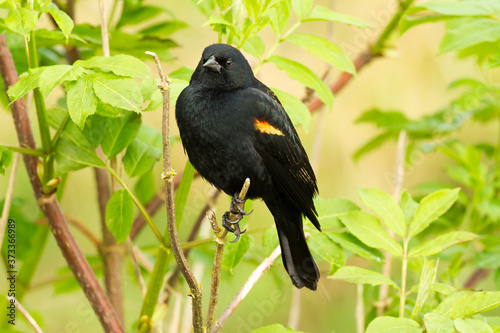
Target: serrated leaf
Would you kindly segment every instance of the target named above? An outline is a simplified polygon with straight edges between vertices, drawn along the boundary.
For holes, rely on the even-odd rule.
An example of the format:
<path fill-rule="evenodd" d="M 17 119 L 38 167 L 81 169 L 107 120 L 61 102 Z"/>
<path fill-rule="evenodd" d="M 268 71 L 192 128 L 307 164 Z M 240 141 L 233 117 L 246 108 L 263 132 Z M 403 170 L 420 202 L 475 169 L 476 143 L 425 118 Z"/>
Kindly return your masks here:
<path fill-rule="evenodd" d="M 474 315 L 480 313 L 493 309 L 500 306 L 500 292 L 475 292 L 459 299 L 455 302 L 449 313 L 450 318 L 454 319 L 459 318 L 469 317 Z"/>
<path fill-rule="evenodd" d="M 364 204 L 368 206 L 372 210 L 383 220 L 386 226 L 400 236 L 405 238 L 406 230 L 405 217 L 397 202 L 389 195 L 378 189 L 374 188 L 370 188 L 368 189 L 362 189 L 358 190 L 359 195 Z"/>
<path fill-rule="evenodd" d="M 464 319 L 460 318 L 456 318 L 454 322 L 455 327 L 459 333 L 492 333 L 494 332 L 490 325 L 480 320 L 469 318 Z"/>
<path fill-rule="evenodd" d="M 142 61 L 132 56 L 121 54 L 108 57 L 104 57 L 100 56 L 91 58 L 87 60 L 75 62 L 74 66 L 80 66 L 84 68 L 94 69 L 98 69 L 104 72 L 111 72 L 119 76 L 135 78 L 151 78 L 151 73 L 149 67 Z"/>
<path fill-rule="evenodd" d="M 222 259 L 221 266 L 225 269 L 231 271 L 240 263 L 246 253 L 250 248 L 255 240 L 251 236 L 246 234 L 242 234 L 239 241 L 232 243 L 228 242 L 225 246 Z"/>
<path fill-rule="evenodd" d="M 78 81 L 69 83 L 67 86 L 67 104 L 69 113 L 72 120 L 81 129 L 83 129 L 86 118 L 96 112 L 98 101 L 93 89 L 93 81 L 89 75 L 83 75 Z"/>
<path fill-rule="evenodd" d="M 418 207 L 418 203 L 414 200 L 413 199 L 410 193 L 405 190 L 404 190 L 401 196 L 401 207 L 405 216 L 405 222 L 406 226 L 409 226 L 413 218 L 415 212 Z"/>
<path fill-rule="evenodd" d="M 276 36 L 280 36 L 282 34 L 288 23 L 290 15 L 290 3 L 287 1 L 282 1 L 270 12 L 270 24 L 272 29 Z"/>
<path fill-rule="evenodd" d="M 374 271 L 358 267 L 350 266 L 345 266 L 341 268 L 333 275 L 328 276 L 328 278 L 345 281 L 357 284 L 369 284 L 374 286 L 379 285 L 386 285 L 391 286 L 397 289 L 399 288 L 397 284 L 388 277 L 384 276 L 384 275 Z"/>
<path fill-rule="evenodd" d="M 40 76 L 39 86 L 42 94 L 47 97 L 50 92 L 57 86 L 65 81 L 71 81 L 78 80 L 83 73 L 83 68 L 79 67 L 75 67 L 68 65 L 55 65 L 53 66 L 49 66 L 44 69 Z"/>
<path fill-rule="evenodd" d="M 427 332 L 428 333 L 453 333 L 455 332 L 454 328 L 454 324 L 452 320 L 439 315 L 434 313 L 426 313 L 423 318 Z"/>
<path fill-rule="evenodd" d="M 97 75 L 91 75 L 93 83 L 94 92 L 103 103 L 112 105 L 113 106 L 138 113 L 142 112 L 141 108 L 143 101 L 141 90 L 135 80 L 130 78 L 110 79 Z"/>
<path fill-rule="evenodd" d="M 402 248 L 400 244 L 396 243 L 384 229 L 377 218 L 363 212 L 351 212 L 339 217 L 349 230 L 353 234 L 368 246 L 385 250 L 394 255 L 399 257 L 402 256 Z"/>
<path fill-rule="evenodd" d="M 338 218 L 342 215 L 347 213 L 351 211 L 359 211 L 360 209 L 355 203 L 349 200 L 345 199 L 329 199 L 317 198 L 313 200 L 318 213 L 318 220 L 324 229 L 333 228 L 338 228 L 342 227 Z"/>
<path fill-rule="evenodd" d="M 447 22 L 447 27 L 446 32 L 440 44 L 440 53 L 444 53 L 458 50 L 484 42 L 494 42 L 500 40 L 500 21 L 494 19 L 484 18 L 467 18 L 463 19 L 451 20 Z"/>
<path fill-rule="evenodd" d="M 111 118 L 107 119 L 107 133 L 104 137 L 101 144 L 104 153 L 110 160 L 129 145 L 133 140 L 141 124 L 141 118 L 140 114 L 129 112 L 123 117 Z"/>
<path fill-rule="evenodd" d="M 302 101 L 296 97 L 288 93 L 273 87 L 273 91 L 279 99 L 293 124 L 302 126 L 307 134 L 311 118 L 311 115 L 309 111 Z"/>
<path fill-rule="evenodd" d="M 369 324 L 365 333 L 420 333 L 423 331 L 420 326 L 416 321 L 410 319 L 404 318 L 397 318 L 384 316 L 382 317 L 377 317 Z"/>
<path fill-rule="evenodd" d="M 113 235 L 118 243 L 124 242 L 130 233 L 134 218 L 134 206 L 133 201 L 129 193 L 126 190 L 122 189 L 115 192 L 110 198 L 106 206 L 106 211 L 105 215 L 107 227 Z"/>
<path fill-rule="evenodd" d="M 351 60 L 341 48 L 328 40 L 315 35 L 305 34 L 292 34 L 285 38 L 285 40 L 293 43 L 301 47 L 305 50 L 317 56 L 333 66 L 344 72 L 348 72 L 356 76 L 356 70 Z"/>
<path fill-rule="evenodd" d="M 332 240 L 337 243 L 343 248 L 348 251 L 352 252 L 352 253 L 361 257 L 381 263 L 385 261 L 383 253 L 378 250 L 379 249 L 372 248 L 366 245 L 350 233 L 337 233 L 325 231 L 324 233 Z"/>
<path fill-rule="evenodd" d="M 300 19 L 306 16 L 311 10 L 313 4 L 313 0 L 292 0 L 291 2 L 292 8 L 299 19 Z"/>
<path fill-rule="evenodd" d="M 11 100 L 11 101 L 15 101 L 27 94 L 30 91 L 39 86 L 40 76 L 42 74 L 46 67 L 40 67 L 38 68 L 30 69 L 26 72 L 20 75 L 18 81 L 13 85 L 9 87 L 7 92 Z"/>
<path fill-rule="evenodd" d="M 440 216 L 446 212 L 451 207 L 458 197 L 459 188 L 457 188 L 452 190 L 448 189 L 439 190 L 428 195 L 422 199 L 417 209 L 416 209 L 414 217 L 409 227 L 409 235 L 414 236 L 416 235 L 426 228 Z"/>
<path fill-rule="evenodd" d="M 371 25 L 358 18 L 349 15 L 338 13 L 326 7 L 318 5 L 314 7 L 306 17 L 301 20 L 302 22 L 315 21 L 321 20 L 326 21 L 338 22 L 347 24 L 361 28 L 371 28 Z"/>
<path fill-rule="evenodd" d="M 12 31 L 20 34 L 26 37 L 34 30 L 37 24 L 38 20 L 38 14 L 34 11 L 26 8 L 20 7 L 18 8 L 11 9 L 9 13 L 5 19 L 5 25 Z"/>
<path fill-rule="evenodd" d="M 409 258 L 421 256 L 426 257 L 434 255 L 441 252 L 450 247 L 464 242 L 470 241 L 479 237 L 478 235 L 469 232 L 463 231 L 456 231 L 441 235 L 437 237 L 427 241 L 411 250 L 408 255 Z"/>
<path fill-rule="evenodd" d="M 105 167 L 104 163 L 96 154 L 91 144 L 78 128 L 73 122 L 68 122 L 62 132 L 55 149 L 56 174 L 60 175 L 72 171 L 78 170 L 89 166 L 98 167 Z"/>
<path fill-rule="evenodd" d="M 436 262 L 432 260 L 428 260 L 425 258 L 418 286 L 418 292 L 417 297 L 413 311 L 411 317 L 413 318 L 417 316 L 420 312 L 423 306 L 428 298 L 430 294 L 431 288 L 435 280 L 438 266 Z"/>
<path fill-rule="evenodd" d="M 330 239 L 327 235 L 316 230 L 310 230 L 311 237 L 308 238 L 308 244 L 311 250 L 315 253 L 319 255 L 328 262 L 330 263 L 331 267 L 331 273 L 336 271 L 345 264 L 346 259 L 345 254 L 342 248 Z"/>
<path fill-rule="evenodd" d="M 42 11 L 49 13 L 53 18 L 57 25 L 61 30 L 66 38 L 68 39 L 74 27 L 74 23 L 70 16 L 63 11 L 58 8 L 55 4 L 51 3 L 49 3 L 49 5 Z"/>
<path fill-rule="evenodd" d="M 106 126 L 106 119 L 99 115 L 95 114 L 87 119 L 84 127 L 82 131 L 83 134 L 94 148 L 97 148 L 101 143 L 107 131 Z"/>
<path fill-rule="evenodd" d="M 272 56 L 266 60 L 276 65 L 279 69 L 284 70 L 290 78 L 296 80 L 300 82 L 306 86 L 312 89 L 317 93 L 319 98 L 327 105 L 331 108 L 333 101 L 333 95 L 328 86 L 314 73 L 310 69 L 303 65 L 297 62 L 283 57 L 277 56 Z"/>

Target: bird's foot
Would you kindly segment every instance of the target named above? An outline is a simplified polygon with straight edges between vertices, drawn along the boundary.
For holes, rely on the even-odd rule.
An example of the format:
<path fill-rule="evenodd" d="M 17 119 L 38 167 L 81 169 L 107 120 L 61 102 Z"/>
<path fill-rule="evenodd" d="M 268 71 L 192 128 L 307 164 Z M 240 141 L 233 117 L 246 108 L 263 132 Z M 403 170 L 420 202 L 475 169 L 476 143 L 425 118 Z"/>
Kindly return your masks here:
<path fill-rule="evenodd" d="M 231 241 L 231 243 L 233 243 L 237 242 L 240 238 L 241 234 L 245 233 L 246 229 L 242 231 L 241 230 L 239 224 L 243 217 L 244 216 L 240 213 L 235 214 L 236 218 L 235 217 L 234 221 L 230 219 L 230 212 L 226 211 L 222 218 L 222 225 L 227 231 L 232 233 L 236 236 L 235 240 Z"/>
<path fill-rule="evenodd" d="M 231 201 L 230 208 L 230 212 L 236 215 L 238 214 L 245 215 L 250 215 L 253 211 L 248 212 L 244 209 L 244 205 L 247 199 L 242 199 L 244 200 L 239 199 L 239 192 L 235 193 Z"/>

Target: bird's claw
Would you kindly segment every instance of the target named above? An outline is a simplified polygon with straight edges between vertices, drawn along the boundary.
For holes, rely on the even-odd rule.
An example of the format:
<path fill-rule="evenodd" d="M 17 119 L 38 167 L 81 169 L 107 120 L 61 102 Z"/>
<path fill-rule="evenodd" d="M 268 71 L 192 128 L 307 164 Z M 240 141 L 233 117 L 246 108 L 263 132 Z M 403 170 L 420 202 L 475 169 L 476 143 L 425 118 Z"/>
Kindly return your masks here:
<path fill-rule="evenodd" d="M 253 211 L 248 212 L 244 209 L 244 205 L 247 199 L 242 199 L 244 200 L 239 199 L 239 192 L 236 192 L 231 201 L 230 208 L 230 212 L 236 215 L 238 214 L 245 215 L 250 215 Z"/>
<path fill-rule="evenodd" d="M 222 225 L 227 231 L 232 233 L 236 236 L 235 240 L 231 241 L 231 243 L 233 243 L 237 242 L 240 238 L 241 234 L 245 233 L 247 229 L 246 229 L 242 231 L 240 229 L 239 223 L 243 217 L 241 213 L 235 214 L 236 216 L 235 220 L 231 221 L 229 217 L 230 212 L 226 212 L 223 216 L 222 221 Z"/>

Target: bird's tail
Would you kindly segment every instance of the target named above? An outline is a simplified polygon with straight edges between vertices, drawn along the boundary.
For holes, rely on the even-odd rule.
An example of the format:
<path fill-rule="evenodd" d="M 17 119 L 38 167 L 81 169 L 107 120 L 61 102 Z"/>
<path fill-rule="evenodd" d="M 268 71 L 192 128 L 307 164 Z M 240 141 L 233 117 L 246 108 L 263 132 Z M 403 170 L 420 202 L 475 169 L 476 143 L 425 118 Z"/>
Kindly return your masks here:
<path fill-rule="evenodd" d="M 298 288 L 306 287 L 312 290 L 316 290 L 318 281 L 320 276 L 319 271 L 306 242 L 303 230 L 302 214 L 288 198 L 283 195 L 279 195 L 271 200 L 266 200 L 265 202 L 275 219 L 278 234 L 282 253 L 282 259 L 285 268 L 291 278 L 294 285 Z"/>

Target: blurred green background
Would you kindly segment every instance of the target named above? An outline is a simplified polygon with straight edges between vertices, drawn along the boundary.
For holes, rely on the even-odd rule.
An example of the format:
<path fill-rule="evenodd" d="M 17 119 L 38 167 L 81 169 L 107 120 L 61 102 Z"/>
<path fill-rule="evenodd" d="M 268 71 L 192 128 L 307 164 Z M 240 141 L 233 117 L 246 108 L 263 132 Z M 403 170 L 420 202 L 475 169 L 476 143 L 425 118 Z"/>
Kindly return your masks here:
<path fill-rule="evenodd" d="M 359 203 L 356 188 L 376 187 L 391 193 L 396 145 L 392 142 L 355 163 L 351 157 L 358 148 L 378 132 L 373 126 L 354 123 L 362 112 L 374 107 L 386 110 L 400 110 L 413 119 L 444 107 L 456 95 L 447 88 L 450 83 L 459 78 L 468 77 L 491 82 L 495 77 L 484 77 L 472 59 L 459 60 L 454 53 L 438 55 L 438 45 L 444 31 L 441 23 L 413 28 L 396 42 L 386 57 L 377 59 L 367 66 L 335 98 L 333 109 L 316 112 L 313 116 L 310 128 L 297 128 L 309 156 L 316 164 L 320 196 L 324 198 L 347 198 Z M 23 303 L 48 332 L 101 332 L 99 323 L 81 290 L 62 294 L 56 293 L 52 280 L 66 264 L 54 240 L 51 236 L 33 282 L 35 286 L 26 296 Z M 301 307 L 298 329 L 311 332 L 355 332 L 354 306 L 355 302 L 355 285 L 326 279 L 328 264 L 319 261 L 323 277 L 316 292 L 306 290 L 300 291 Z M 331 39 L 344 49 L 352 59 L 361 53 L 378 35 L 396 9 L 398 1 L 376 0 L 332 0 L 314 2 L 357 17 L 373 25 L 374 29 L 358 29 L 346 25 L 311 22 L 302 26 L 297 32 L 314 34 Z M 247 332 L 265 324 L 278 323 L 287 324 L 294 293 L 280 261 L 257 284 L 225 326 L 223 332 Z M 163 63 L 164 71 L 170 72 L 182 66 L 195 67 L 205 46 L 217 41 L 217 34 L 204 25 L 205 18 L 196 8 L 193 1 L 149 1 L 172 9 L 178 19 L 191 24 L 189 28 L 178 31 L 173 36 L 180 46 L 171 50 L 176 60 Z M 93 171 L 87 168 L 70 175 L 61 205 L 65 214 L 80 221 L 96 234 L 101 235 Z M 403 187 L 410 189 L 419 182 L 443 179 L 445 157 L 422 154 L 411 169 L 406 170 Z M 250 254 L 232 274 L 224 272 L 221 286 L 218 313 L 226 306 L 255 267 Z M 198 177 L 193 184 L 180 232 L 184 239 L 206 201 L 211 186 Z M 258 74 L 258 78 L 267 85 L 284 90 L 300 98 L 305 94 L 304 88 L 271 64 L 265 64 Z M 130 265 L 124 265 L 125 308 L 128 328 L 137 318 L 142 302 Z M 191 258 L 204 289 L 207 302 L 214 243 L 196 249 Z M 21 163 L 14 193 L 30 210 L 23 213 L 33 218 L 40 217 L 24 167 Z M 316 73 L 325 73 L 327 65 L 293 44 L 283 43 L 276 52 L 304 63 Z M 496 135 L 496 125 L 468 125 L 457 134 L 466 142 L 486 141 Z M 78 1 L 76 23 L 99 24 L 98 1 Z M 255 213 L 244 219 L 249 229 L 273 225 L 272 217 L 262 202 L 254 202 Z M 17 145 L 17 138 L 10 114 L 4 110 L 0 114 L 0 143 Z M 189 315 L 190 299 L 186 297 L 187 287 L 182 285 L 170 307 L 168 318 L 177 305 Z M 178 171 L 183 170 L 186 160 L 180 141 L 173 144 L 173 168 Z M 95 248 L 80 232 L 73 231 L 85 255 L 96 255 Z M 158 111 L 143 114 L 143 121 L 160 129 L 162 116 Z M 151 244 L 153 237 L 147 227 L 136 241 L 140 245 Z M 219 217 L 228 208 L 229 198 L 222 196 L 217 205 L 216 212 Z M 275 36 L 267 27 L 260 35 L 267 45 L 273 44 Z M 165 212 L 162 208 L 154 219 L 161 231 L 165 225 Z M 30 112 L 35 138 L 39 138 L 32 104 Z M 319 154 L 312 153 L 317 132 L 321 143 Z M 1 176 L 0 181 L 0 192 L 7 188 L 8 176 Z M 189 332 L 191 321 L 183 316 L 184 332 Z M 161 187 L 160 168 L 156 166 L 157 190 Z M 211 232 L 207 221 L 201 232 L 208 238 Z M 29 332 L 27 325 L 20 319 L 18 329 Z M 255 233 L 256 247 L 260 248 L 261 234 Z M 340 74 L 334 69 L 329 76 L 330 82 Z M 173 135 L 179 134 L 173 121 L 170 127 Z M 58 93 L 53 93 L 47 105 L 55 102 Z M 5 279 L 0 279 L 0 289 L 5 290 Z M 149 61 L 150 68 L 156 74 L 153 63 Z M 361 260 L 349 264 L 364 265 Z M 251 64 L 257 62 L 248 55 Z"/>

